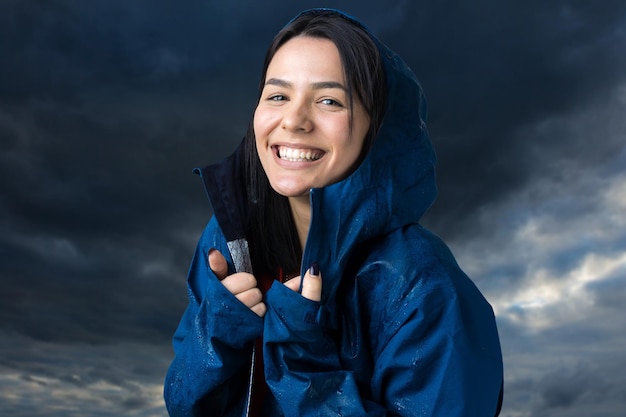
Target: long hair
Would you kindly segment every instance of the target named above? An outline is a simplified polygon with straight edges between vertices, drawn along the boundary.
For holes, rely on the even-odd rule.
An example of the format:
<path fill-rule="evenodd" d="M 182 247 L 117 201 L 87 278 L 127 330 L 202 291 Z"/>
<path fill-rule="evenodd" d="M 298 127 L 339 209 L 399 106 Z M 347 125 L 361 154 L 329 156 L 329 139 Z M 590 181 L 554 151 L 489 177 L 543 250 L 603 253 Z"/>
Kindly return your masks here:
<path fill-rule="evenodd" d="M 301 14 L 293 20 L 275 36 L 266 54 L 259 87 L 259 98 L 264 86 L 268 67 L 278 49 L 291 39 L 298 36 L 305 36 L 331 40 L 338 49 L 348 90 L 348 97 L 350 112 L 350 126 L 352 126 L 352 112 L 355 93 L 368 115 L 370 123 L 361 154 L 361 160 L 369 150 L 382 122 L 386 106 L 386 85 L 383 67 L 378 48 L 364 27 L 357 22 L 336 11 L 325 9 L 315 9 Z M 253 268 L 256 274 L 262 276 L 275 276 L 280 269 L 287 274 L 297 274 L 300 270 L 300 261 L 303 249 L 300 244 L 288 200 L 273 190 L 262 167 L 256 150 L 254 129 L 252 120 L 249 125 L 245 140 L 246 163 L 244 164 L 248 203 L 246 236 L 249 242 Z"/>

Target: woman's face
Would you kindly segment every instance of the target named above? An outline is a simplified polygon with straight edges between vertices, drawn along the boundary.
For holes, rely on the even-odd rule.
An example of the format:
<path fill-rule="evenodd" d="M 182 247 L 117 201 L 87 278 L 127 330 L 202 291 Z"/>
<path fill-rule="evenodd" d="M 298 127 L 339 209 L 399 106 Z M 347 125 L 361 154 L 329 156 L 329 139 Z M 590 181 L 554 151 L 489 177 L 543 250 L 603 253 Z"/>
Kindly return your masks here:
<path fill-rule="evenodd" d="M 351 173 L 359 158 L 369 126 L 369 118 L 358 99 L 353 97 L 353 117 L 351 130 L 349 100 L 339 52 L 331 40 L 300 36 L 290 40 L 277 50 L 267 69 L 266 80 L 254 117 L 254 129 L 258 154 L 265 172 L 273 189 L 283 196 L 296 197 L 308 195 L 310 188 L 319 188 L 339 181 Z"/>

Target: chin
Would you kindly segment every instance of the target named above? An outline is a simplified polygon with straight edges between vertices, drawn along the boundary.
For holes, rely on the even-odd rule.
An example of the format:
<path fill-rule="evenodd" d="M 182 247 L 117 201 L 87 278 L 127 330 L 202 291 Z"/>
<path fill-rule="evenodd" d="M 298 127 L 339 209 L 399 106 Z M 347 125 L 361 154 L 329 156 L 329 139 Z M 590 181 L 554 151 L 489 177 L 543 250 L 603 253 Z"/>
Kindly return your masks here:
<path fill-rule="evenodd" d="M 305 190 L 300 190 L 296 191 L 290 190 L 286 190 L 274 189 L 277 193 L 285 197 L 292 198 L 308 196 L 310 193 L 310 189 L 308 188 Z"/>
<path fill-rule="evenodd" d="M 310 190 L 313 186 L 296 185 L 292 184 L 272 184 L 271 182 L 272 189 L 279 194 L 285 197 L 296 197 L 309 196 Z"/>

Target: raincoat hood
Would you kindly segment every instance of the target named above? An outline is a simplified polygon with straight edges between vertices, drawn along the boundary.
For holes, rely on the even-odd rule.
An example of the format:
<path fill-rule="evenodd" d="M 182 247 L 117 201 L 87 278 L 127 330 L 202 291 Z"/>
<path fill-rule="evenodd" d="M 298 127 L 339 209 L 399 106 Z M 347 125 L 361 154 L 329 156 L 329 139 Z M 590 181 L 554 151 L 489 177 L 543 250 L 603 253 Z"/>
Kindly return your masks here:
<path fill-rule="evenodd" d="M 326 187 L 311 190 L 312 219 L 307 242 L 316 242 L 314 249 L 307 243 L 302 264 L 303 270 L 315 260 L 319 263 L 325 273 L 323 299 L 331 295 L 339 280 L 344 265 L 356 244 L 380 236 L 405 225 L 417 223 L 434 201 L 437 191 L 435 177 L 436 156 L 426 127 L 427 107 L 423 92 L 413 72 L 400 57 L 383 44 L 364 27 L 379 50 L 384 67 L 387 92 L 387 106 L 382 124 L 370 150 L 358 168 L 344 180 Z M 363 27 L 356 19 L 339 11 L 335 12 Z M 313 9 L 302 13 L 315 13 L 322 9 Z M 329 273 L 337 274 L 337 277 L 328 277 Z"/>
<path fill-rule="evenodd" d="M 315 261 L 321 266 L 324 278 L 322 301 L 326 302 L 332 299 L 346 263 L 357 244 L 380 236 L 405 225 L 417 223 L 434 201 L 437 191 L 435 177 L 436 158 L 426 125 L 427 107 L 422 89 L 415 75 L 403 60 L 375 37 L 368 29 L 353 17 L 334 9 L 310 9 L 298 15 L 326 12 L 335 13 L 365 29 L 378 48 L 384 68 L 387 93 L 387 103 L 384 118 L 371 148 L 357 169 L 346 178 L 332 185 L 310 190 L 311 220 L 308 238 L 303 254 L 301 274 Z M 207 194 L 219 223 L 228 241 L 235 243 L 245 240 L 244 226 L 243 193 L 240 184 L 243 180 L 232 182 L 243 162 L 243 142 L 238 150 L 224 162 L 195 171 L 202 176 Z"/>
<path fill-rule="evenodd" d="M 371 237 L 386 228 L 392 228 L 418 221 L 434 201 L 437 192 L 435 178 L 436 157 L 426 126 L 427 106 L 423 92 L 413 72 L 400 57 L 383 44 L 364 27 L 379 50 L 384 67 L 387 91 L 387 105 L 383 121 L 372 147 L 357 170 L 344 180 L 321 189 L 312 190 L 314 196 L 324 194 L 329 201 L 324 201 L 323 210 L 334 216 L 335 212 L 346 210 L 346 200 L 356 211 L 352 212 L 355 216 L 346 219 L 350 224 L 354 220 L 368 220 L 363 223 L 362 238 Z M 348 19 L 363 27 L 356 19 L 338 11 L 333 11 Z M 302 13 L 305 14 L 327 9 L 313 9 Z M 336 197 L 351 197 L 348 200 Z M 388 204 L 378 204 L 383 200 Z M 373 210 L 372 204 L 377 207 Z"/>

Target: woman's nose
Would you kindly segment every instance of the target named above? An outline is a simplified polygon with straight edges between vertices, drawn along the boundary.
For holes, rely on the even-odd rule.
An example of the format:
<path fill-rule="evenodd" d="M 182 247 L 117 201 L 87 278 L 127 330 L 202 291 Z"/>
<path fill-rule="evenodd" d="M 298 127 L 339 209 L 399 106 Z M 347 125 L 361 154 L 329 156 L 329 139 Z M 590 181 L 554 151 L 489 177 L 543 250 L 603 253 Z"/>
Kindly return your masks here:
<path fill-rule="evenodd" d="M 293 101 L 287 106 L 285 106 L 285 112 L 282 119 L 282 128 L 288 130 L 294 131 L 307 132 L 311 130 L 313 125 L 310 116 L 310 110 L 305 103 L 300 103 Z"/>

